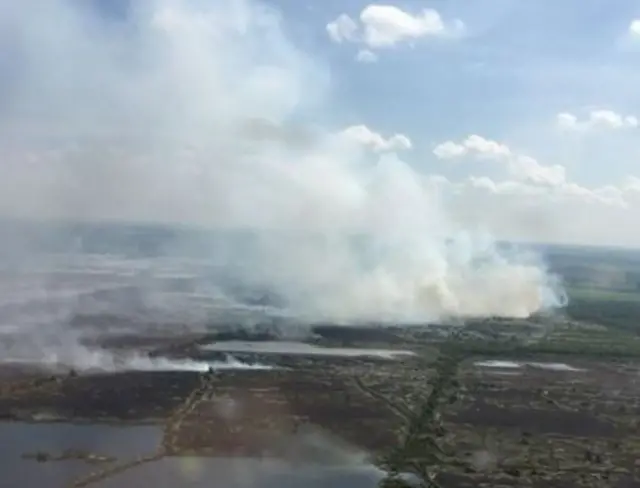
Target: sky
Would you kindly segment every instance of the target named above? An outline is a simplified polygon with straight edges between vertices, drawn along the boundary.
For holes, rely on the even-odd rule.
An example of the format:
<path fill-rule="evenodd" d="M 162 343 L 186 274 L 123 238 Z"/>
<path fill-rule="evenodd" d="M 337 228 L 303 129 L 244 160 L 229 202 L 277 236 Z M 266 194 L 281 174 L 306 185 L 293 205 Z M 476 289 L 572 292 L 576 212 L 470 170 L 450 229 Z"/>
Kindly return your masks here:
<path fill-rule="evenodd" d="M 418 184 L 426 196 L 392 200 L 399 220 L 408 206 L 437 205 L 437 231 L 444 229 L 440 222 L 489 233 L 499 239 L 640 247 L 640 166 L 640 5 L 636 0 L 482 1 L 443 0 L 394 2 L 273 0 L 113 1 L 52 0 L 45 6 L 32 0 L 0 6 L 0 145 L 5 175 L 0 182 L 0 214 L 32 217 L 189 221 L 211 224 L 307 225 L 373 225 L 373 205 L 361 195 L 373 167 L 377 178 L 403 182 L 399 194 Z M 246 156 L 257 143 L 262 156 Z"/>
<path fill-rule="evenodd" d="M 330 64 L 336 104 L 343 108 L 341 119 L 333 122 L 368 127 L 358 135 L 376 145 L 376 133 L 387 139 L 398 133 L 412 143 L 408 150 L 400 142 L 392 146 L 405 160 L 432 177 L 441 176 L 448 189 L 459 194 L 459 213 L 471 222 L 485 222 L 498 235 L 529 240 L 638 246 L 640 233 L 635 223 L 640 207 L 640 142 L 638 121 L 640 99 L 640 5 L 634 1 L 577 0 L 524 2 L 515 0 L 460 1 L 346 2 L 300 2 L 279 0 L 277 4 L 292 21 L 292 33 Z"/>

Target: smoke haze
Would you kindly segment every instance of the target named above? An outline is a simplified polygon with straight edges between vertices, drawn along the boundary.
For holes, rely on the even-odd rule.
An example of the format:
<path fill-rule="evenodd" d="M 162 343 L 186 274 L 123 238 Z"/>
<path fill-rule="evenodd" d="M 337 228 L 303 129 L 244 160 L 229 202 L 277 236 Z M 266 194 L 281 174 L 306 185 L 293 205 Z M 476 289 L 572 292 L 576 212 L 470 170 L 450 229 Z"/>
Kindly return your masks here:
<path fill-rule="evenodd" d="M 451 316 L 525 316 L 563 303 L 561 288 L 534 255 L 500 251 L 491 239 L 462 229 L 450 217 L 436 187 L 392 153 L 374 156 L 336 135 L 340 129 L 303 128 L 300 121 L 331 111 L 330 71 L 298 49 L 286 38 L 278 11 L 250 0 L 230 0 L 225 2 L 150 0 L 112 3 L 122 10 L 104 11 L 109 2 L 54 0 L 43 2 L 33 0 L 0 4 L 0 147 L 4 175 L 0 180 L 0 214 L 7 218 L 40 222 L 149 223 L 199 227 L 215 233 L 242 232 L 244 241 L 220 243 L 220 239 L 176 237 L 155 251 L 157 258 L 178 258 L 198 246 L 200 267 L 224 265 L 226 274 L 272 292 L 291 314 L 311 320 L 331 320 L 343 323 L 366 321 L 429 321 Z M 13 230 L 2 249 L 11 267 L 34 266 L 52 235 L 47 231 L 24 233 Z M 137 269 L 131 265 L 125 286 L 151 287 L 161 267 L 151 258 Z M 238 301 L 234 294 L 209 285 L 201 271 L 186 274 L 198 282 L 197 291 L 228 304 Z M 81 244 L 76 243 L 64 250 L 73 254 Z M 49 275 L 48 290 L 58 285 Z"/>

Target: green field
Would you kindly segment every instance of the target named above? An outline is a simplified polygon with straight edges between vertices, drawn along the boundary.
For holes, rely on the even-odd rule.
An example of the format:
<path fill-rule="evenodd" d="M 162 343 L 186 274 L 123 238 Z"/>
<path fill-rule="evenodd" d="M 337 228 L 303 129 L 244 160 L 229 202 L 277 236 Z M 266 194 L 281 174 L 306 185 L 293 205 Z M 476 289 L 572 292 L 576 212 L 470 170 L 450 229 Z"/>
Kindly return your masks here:
<path fill-rule="evenodd" d="M 595 287 L 580 286 L 571 286 L 566 290 L 570 300 L 604 301 L 625 302 L 640 302 L 640 290 L 619 290 Z"/>

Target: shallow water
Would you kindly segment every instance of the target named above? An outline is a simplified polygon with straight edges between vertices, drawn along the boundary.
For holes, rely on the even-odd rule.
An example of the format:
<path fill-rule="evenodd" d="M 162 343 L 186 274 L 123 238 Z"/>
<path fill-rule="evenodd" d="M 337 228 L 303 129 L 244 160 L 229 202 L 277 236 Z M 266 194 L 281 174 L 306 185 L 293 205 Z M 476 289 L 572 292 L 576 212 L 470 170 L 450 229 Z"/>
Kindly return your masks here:
<path fill-rule="evenodd" d="M 208 351 L 235 352 L 269 354 L 315 355 L 345 357 L 374 357 L 386 359 L 395 359 L 399 356 L 415 355 L 412 351 L 400 350 L 372 349 L 354 348 L 343 348 L 323 347 L 315 345 L 297 342 L 275 341 L 247 342 L 249 341 L 226 341 L 202 345 L 202 349 Z"/>
<path fill-rule="evenodd" d="M 474 365 L 479 367 L 500 368 L 512 368 L 514 369 L 522 367 L 522 364 L 517 362 L 497 360 L 491 360 L 487 361 L 479 361 L 474 363 Z"/>
<path fill-rule="evenodd" d="M 384 472 L 371 465 L 363 464 L 348 466 L 322 466 L 309 464 L 293 465 L 279 461 L 242 458 L 211 458 L 186 457 L 182 458 L 166 458 L 137 467 L 96 484 L 96 488 L 131 488 L 143 486 L 152 486 L 156 488 L 329 488 L 375 488 L 384 476 Z"/>
<path fill-rule="evenodd" d="M 61 423 L 31 423 L 12 422 L 0 424 L 0 486 L 32 488 L 55 488 L 68 486 L 75 478 L 105 467 L 108 463 L 91 463 L 77 459 L 60 461 L 52 460 L 40 462 L 32 457 L 37 453 L 45 453 L 53 456 L 62 455 L 65 450 L 80 450 L 100 455 L 125 459 L 153 451 L 161 441 L 162 431 L 156 426 L 133 426 L 123 427 L 103 425 L 76 425 Z"/>
<path fill-rule="evenodd" d="M 574 367 L 569 365 L 565 363 L 547 363 L 529 362 L 528 365 L 532 367 L 556 371 L 564 371 L 575 372 L 584 371 L 584 369 Z"/>
<path fill-rule="evenodd" d="M 287 461 L 270 458 L 216 457 L 167 457 L 141 464 L 90 484 L 98 488 L 137 488 L 143 486 L 158 488 L 206 487 L 211 488 L 375 488 L 386 473 L 367 462 L 367 456 L 318 431 L 304 428 L 288 439 L 291 451 Z M 101 425 L 77 425 L 57 423 L 30 424 L 26 423 L 0 423 L 0 486 L 32 488 L 60 488 L 69 486 L 88 475 L 153 453 L 161 440 L 161 430 L 154 426 L 137 426 L 121 427 Z M 23 455 L 41 452 L 60 456 L 66 449 L 83 450 L 100 455 L 118 457 L 116 461 L 93 463 L 77 459 L 60 461 L 52 460 L 40 461 Z"/>
<path fill-rule="evenodd" d="M 496 376 L 510 377 L 517 376 L 522 376 L 522 372 L 513 371 L 509 371 L 496 369 L 490 369 L 485 371 L 488 372 L 486 373 Z"/>
<path fill-rule="evenodd" d="M 534 362 L 518 362 L 498 360 L 489 360 L 487 361 L 479 361 L 474 363 L 475 366 L 486 368 L 517 369 L 527 366 L 535 368 L 556 371 L 576 372 L 585 371 L 584 369 L 577 368 L 564 363 Z"/>

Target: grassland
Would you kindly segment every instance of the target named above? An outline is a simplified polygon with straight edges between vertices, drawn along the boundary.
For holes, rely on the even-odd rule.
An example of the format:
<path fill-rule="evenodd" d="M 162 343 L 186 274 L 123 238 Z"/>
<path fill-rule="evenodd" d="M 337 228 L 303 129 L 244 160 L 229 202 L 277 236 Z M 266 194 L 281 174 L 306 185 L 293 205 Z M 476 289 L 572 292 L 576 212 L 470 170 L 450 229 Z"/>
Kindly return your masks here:
<path fill-rule="evenodd" d="M 640 291 L 634 290 L 614 290 L 602 287 L 575 286 L 567 288 L 567 292 L 568 296 L 571 301 L 593 301 L 608 302 L 623 303 L 628 302 L 635 303 L 640 302 Z"/>

